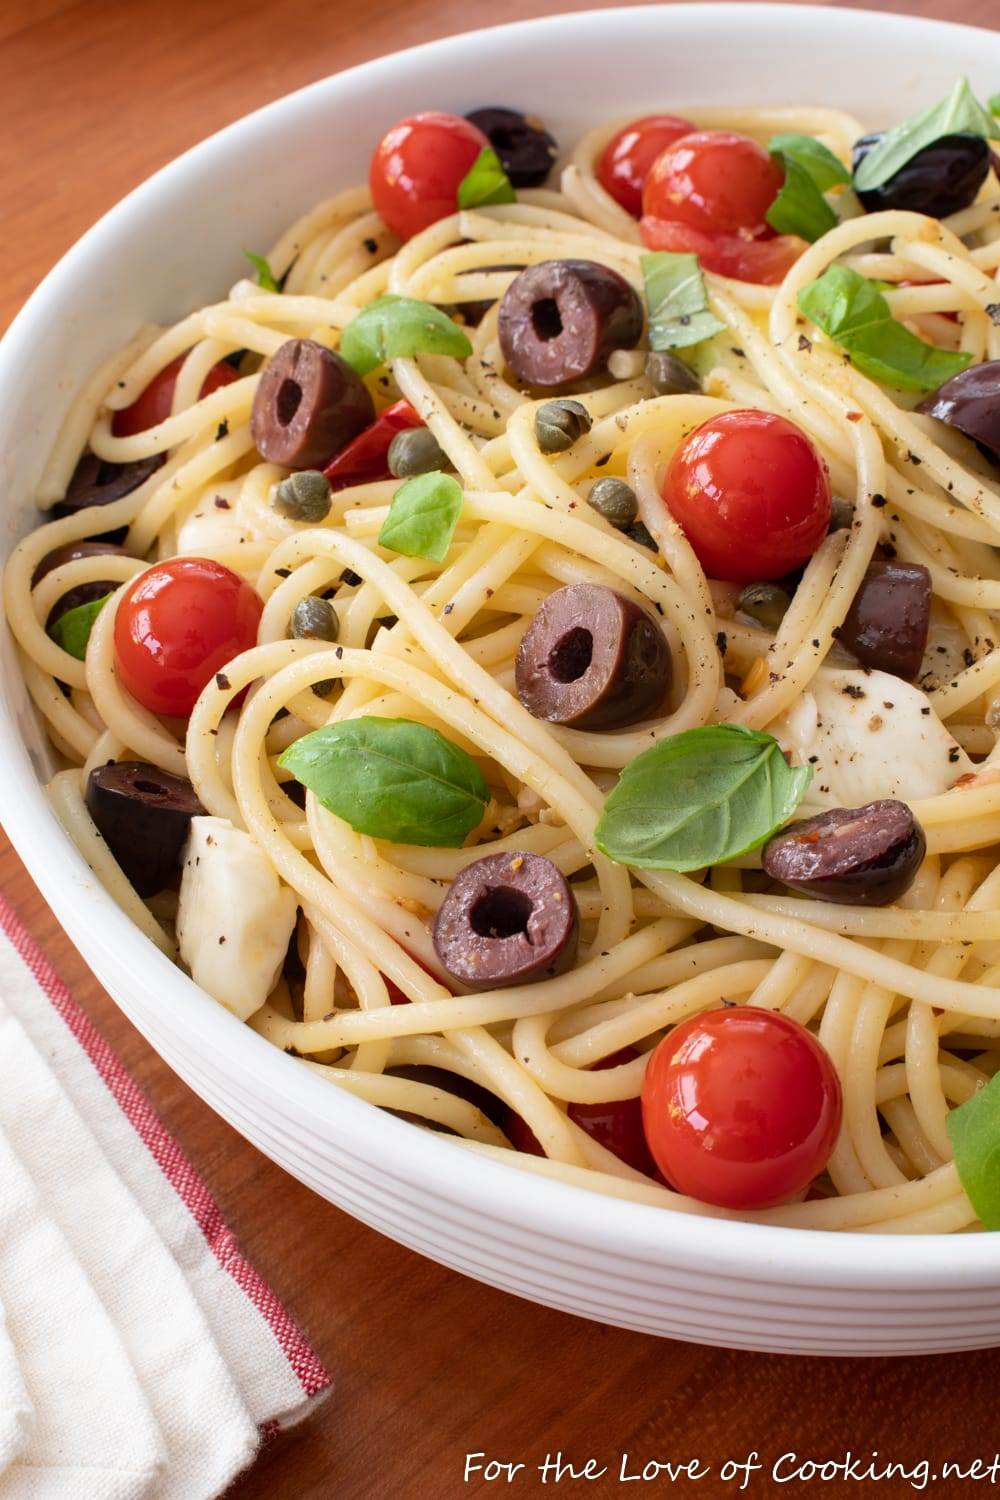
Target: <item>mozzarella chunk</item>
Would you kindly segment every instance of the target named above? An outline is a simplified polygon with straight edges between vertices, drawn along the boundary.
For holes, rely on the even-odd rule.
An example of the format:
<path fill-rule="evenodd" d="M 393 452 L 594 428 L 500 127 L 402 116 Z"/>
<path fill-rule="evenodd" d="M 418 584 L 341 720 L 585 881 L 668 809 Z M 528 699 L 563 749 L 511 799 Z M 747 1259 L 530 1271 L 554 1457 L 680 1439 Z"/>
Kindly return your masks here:
<path fill-rule="evenodd" d="M 196 983 L 243 1021 L 260 1009 L 278 979 L 296 918 L 297 904 L 294 893 L 283 883 L 250 837 L 223 818 L 204 816 L 192 818 L 180 885 L 177 932 L 180 953 Z"/>
<path fill-rule="evenodd" d="M 924 692 L 889 673 L 858 670 L 822 671 L 797 704 L 768 727 L 795 764 L 811 764 L 815 773 L 803 806 L 812 810 L 836 806 L 856 807 L 885 797 L 911 801 L 939 794 L 951 788 L 960 776 L 974 769 L 971 762 L 937 716 Z"/>

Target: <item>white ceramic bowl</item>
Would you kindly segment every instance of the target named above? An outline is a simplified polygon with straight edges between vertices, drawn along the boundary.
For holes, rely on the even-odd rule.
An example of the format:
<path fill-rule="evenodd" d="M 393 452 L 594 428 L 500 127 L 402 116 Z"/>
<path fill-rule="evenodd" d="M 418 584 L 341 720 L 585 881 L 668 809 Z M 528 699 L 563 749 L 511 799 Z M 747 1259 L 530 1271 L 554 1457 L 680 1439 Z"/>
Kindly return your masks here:
<path fill-rule="evenodd" d="M 914 1353 L 992 1346 L 1000 1341 L 1000 1241 L 988 1235 L 919 1238 L 811 1233 L 702 1219 L 609 1200 L 478 1157 L 338 1092 L 228 1016 L 142 937 L 100 888 L 56 822 L 40 788 L 47 752 L 6 638 L 0 692 L 0 819 L 59 919 L 107 989 L 166 1061 L 237 1130 L 316 1191 L 382 1232 L 458 1270 L 531 1299 L 603 1321 L 678 1338 L 754 1349 L 810 1353 Z M 872 125 L 891 122 L 943 94 L 961 72 L 986 96 L 1000 78 L 1000 36 L 957 26 L 849 10 L 738 4 L 649 7 L 569 15 L 460 36 L 367 64 L 278 101 L 195 148 L 131 194 L 86 235 L 43 282 L 0 345 L 0 468 L 4 553 L 33 522 L 29 499 L 72 392 L 88 372 L 145 320 L 168 321 L 221 293 L 241 271 L 240 246 L 264 246 L 310 203 L 365 176 L 370 147 L 391 121 L 417 108 L 465 109 L 492 101 L 540 110 L 563 143 L 600 117 L 704 103 L 823 103 L 847 108 Z"/>

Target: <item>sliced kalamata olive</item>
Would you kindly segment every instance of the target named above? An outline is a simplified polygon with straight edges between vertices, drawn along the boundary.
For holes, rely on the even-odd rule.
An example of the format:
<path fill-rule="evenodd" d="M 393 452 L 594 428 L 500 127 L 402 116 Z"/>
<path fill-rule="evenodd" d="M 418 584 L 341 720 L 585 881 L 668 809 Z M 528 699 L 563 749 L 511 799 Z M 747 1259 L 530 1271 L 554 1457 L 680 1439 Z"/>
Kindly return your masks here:
<path fill-rule="evenodd" d="M 469 864 L 453 881 L 435 919 L 433 938 L 436 954 L 446 971 L 469 988 L 484 989 L 529 983 L 560 974 L 572 965 L 579 944 L 579 918 L 575 900 L 564 876 L 550 860 L 533 852 L 493 854 Z"/>
<path fill-rule="evenodd" d="M 179 868 L 192 817 L 205 813 L 190 782 L 144 762 L 122 760 L 94 768 L 88 779 L 85 798 L 90 815 L 131 884 L 141 896 L 150 896 L 167 886 Z"/>
<path fill-rule="evenodd" d="M 64 544 L 45 554 L 35 568 L 31 581 L 31 587 L 35 588 L 42 579 L 56 568 L 75 561 L 96 556 L 127 556 L 125 550 L 121 547 L 110 543 L 98 541 L 78 541 Z"/>
<path fill-rule="evenodd" d="M 913 211 L 937 218 L 944 218 L 969 206 L 975 199 L 988 173 L 992 161 L 987 141 L 978 135 L 962 132 L 944 136 L 923 148 L 879 187 L 858 192 L 857 196 L 868 213 L 889 209 Z M 882 137 L 880 132 L 860 137 L 853 146 L 853 169 L 856 174 L 861 163 Z"/>
<path fill-rule="evenodd" d="M 501 299 L 498 324 L 500 342 L 505 361 L 518 380 L 533 386 L 550 387 L 585 377 L 600 368 L 614 349 L 635 347 L 643 329 L 643 306 L 635 290 L 621 275 L 597 263 L 581 260 L 552 260 L 528 267 L 515 278 Z"/>
<path fill-rule="evenodd" d="M 764 870 L 774 880 L 823 900 L 853 905 L 880 906 L 897 901 L 913 882 L 926 851 L 926 836 L 906 804 L 886 798 L 855 809 L 837 808 L 789 826 L 766 844 L 762 857 Z"/>
<path fill-rule="evenodd" d="M 935 418 L 958 430 L 975 442 L 992 462 L 1000 464 L 1000 359 L 971 365 L 951 378 L 922 400 L 916 410 Z"/>
<path fill-rule="evenodd" d="M 523 636 L 514 664 L 519 701 L 538 719 L 588 729 L 618 728 L 641 720 L 661 706 L 671 683 L 672 667 L 669 648 L 658 622 L 630 599 L 603 585 L 580 583 L 560 588 L 546 598 Z"/>
<path fill-rule="evenodd" d="M 162 453 L 124 464 L 109 463 L 88 452 L 81 457 L 71 478 L 64 498 L 52 506 L 51 515 L 57 518 L 73 515 L 88 507 L 109 505 L 135 490 L 163 464 L 165 457 Z"/>
<path fill-rule="evenodd" d="M 484 132 L 497 155 L 514 188 L 538 187 L 544 182 L 556 157 L 558 149 L 555 140 L 538 119 L 505 107 L 482 107 L 466 115 L 467 120 Z"/>
<path fill-rule="evenodd" d="M 928 637 L 931 596 L 930 574 L 923 565 L 891 560 L 876 560 L 870 563 L 838 633 L 838 639 L 864 667 L 888 672 L 907 680 L 913 680 L 919 673 Z"/>
<path fill-rule="evenodd" d="M 257 449 L 266 460 L 295 469 L 321 468 L 375 419 L 374 404 L 366 385 L 346 361 L 314 340 L 299 338 L 286 341 L 264 365 L 255 394 L 251 415 L 251 433 Z"/>

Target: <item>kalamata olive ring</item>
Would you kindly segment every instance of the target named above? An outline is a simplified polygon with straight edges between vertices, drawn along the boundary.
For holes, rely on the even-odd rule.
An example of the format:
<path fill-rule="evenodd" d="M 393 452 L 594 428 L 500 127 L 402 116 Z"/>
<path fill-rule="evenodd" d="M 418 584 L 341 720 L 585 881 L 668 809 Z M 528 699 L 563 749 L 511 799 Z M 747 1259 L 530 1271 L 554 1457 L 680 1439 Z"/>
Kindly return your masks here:
<path fill-rule="evenodd" d="M 961 132 L 944 136 L 924 147 L 884 183 L 876 188 L 858 191 L 857 196 L 868 212 L 891 209 L 913 211 L 937 218 L 944 218 L 965 208 L 973 203 L 989 171 L 991 160 L 989 147 L 985 139 L 972 133 Z M 881 139 L 881 132 L 860 137 L 853 146 L 853 167 L 855 174 L 867 155 Z"/>
<path fill-rule="evenodd" d="M 588 729 L 618 728 L 641 720 L 660 707 L 671 684 L 672 666 L 669 648 L 658 622 L 630 599 L 603 585 L 581 583 L 560 588 L 546 598 L 523 636 L 515 661 L 516 688 L 521 702 L 537 719 Z"/>
<path fill-rule="evenodd" d="M 515 187 L 540 187 L 548 175 L 558 151 L 556 142 L 540 121 L 512 109 L 501 107 L 481 107 L 466 115 L 466 119 L 486 135 L 511 183 Z"/>
<path fill-rule="evenodd" d="M 621 275 L 599 264 L 582 260 L 545 261 L 523 270 L 503 293 L 498 316 L 499 338 L 505 361 L 517 379 L 529 385 L 551 387 L 588 376 L 601 367 L 613 349 L 635 347 L 643 331 L 643 308 L 637 293 Z"/>
<path fill-rule="evenodd" d="M 533 852 L 493 854 L 471 863 L 453 881 L 434 921 L 433 942 L 439 960 L 448 973 L 468 987 L 481 990 L 530 983 L 562 973 L 574 963 L 579 939 L 579 916 L 575 900 L 565 877 L 550 860 Z"/>
<path fill-rule="evenodd" d="M 762 853 L 763 870 L 774 880 L 822 900 L 852 905 L 881 906 L 897 901 L 911 885 L 926 853 L 926 837 L 907 804 L 886 798 L 855 809 L 837 808 L 791 825 L 768 842 Z"/>
<path fill-rule="evenodd" d="M 838 639 L 864 667 L 888 672 L 906 680 L 914 680 L 919 674 L 928 638 L 931 597 L 930 574 L 924 565 L 877 559 L 870 563 L 838 633 Z"/>
<path fill-rule="evenodd" d="M 163 464 L 165 456 L 161 454 L 123 464 L 111 463 L 88 451 L 80 459 L 67 487 L 65 497 L 52 506 L 51 515 L 59 518 L 75 514 L 88 507 L 109 505 L 135 490 Z"/>
<path fill-rule="evenodd" d="M 992 463 L 1000 465 L 1000 359 L 971 365 L 947 381 L 920 402 L 917 410 L 953 427 L 975 442 Z"/>
<path fill-rule="evenodd" d="M 165 888 L 178 870 L 191 819 L 204 811 L 190 782 L 150 764 L 136 761 L 120 761 L 93 768 L 88 778 L 85 799 L 90 815 L 127 878 L 141 896 L 150 896 Z"/>
<path fill-rule="evenodd" d="M 61 566 L 71 562 L 95 556 L 127 556 L 123 548 L 109 542 L 89 541 L 80 541 L 65 544 L 45 554 L 35 568 L 31 582 L 32 589 L 49 573 Z M 46 627 L 50 628 L 61 618 L 71 610 L 104 597 L 119 585 L 108 579 L 79 584 L 67 590 L 53 605 L 46 620 Z"/>
<path fill-rule="evenodd" d="M 250 425 L 255 446 L 266 460 L 295 469 L 322 469 L 336 453 L 374 421 L 374 405 L 367 387 L 347 361 L 314 340 L 299 338 L 286 341 L 264 365 L 254 397 Z"/>

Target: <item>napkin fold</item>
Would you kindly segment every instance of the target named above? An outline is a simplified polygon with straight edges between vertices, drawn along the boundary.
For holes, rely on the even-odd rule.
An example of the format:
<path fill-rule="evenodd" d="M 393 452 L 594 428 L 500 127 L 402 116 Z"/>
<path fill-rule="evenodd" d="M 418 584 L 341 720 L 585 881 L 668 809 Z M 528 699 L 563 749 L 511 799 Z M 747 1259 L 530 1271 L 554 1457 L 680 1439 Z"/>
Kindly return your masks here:
<path fill-rule="evenodd" d="M 0 1500 L 141 1500 L 213 1500 L 252 1459 L 262 1439 L 308 1415 L 330 1390 L 330 1377 L 271 1289 L 243 1256 L 208 1189 L 119 1061 L 79 1008 L 9 906 L 0 899 L 0 1324 Z"/>

